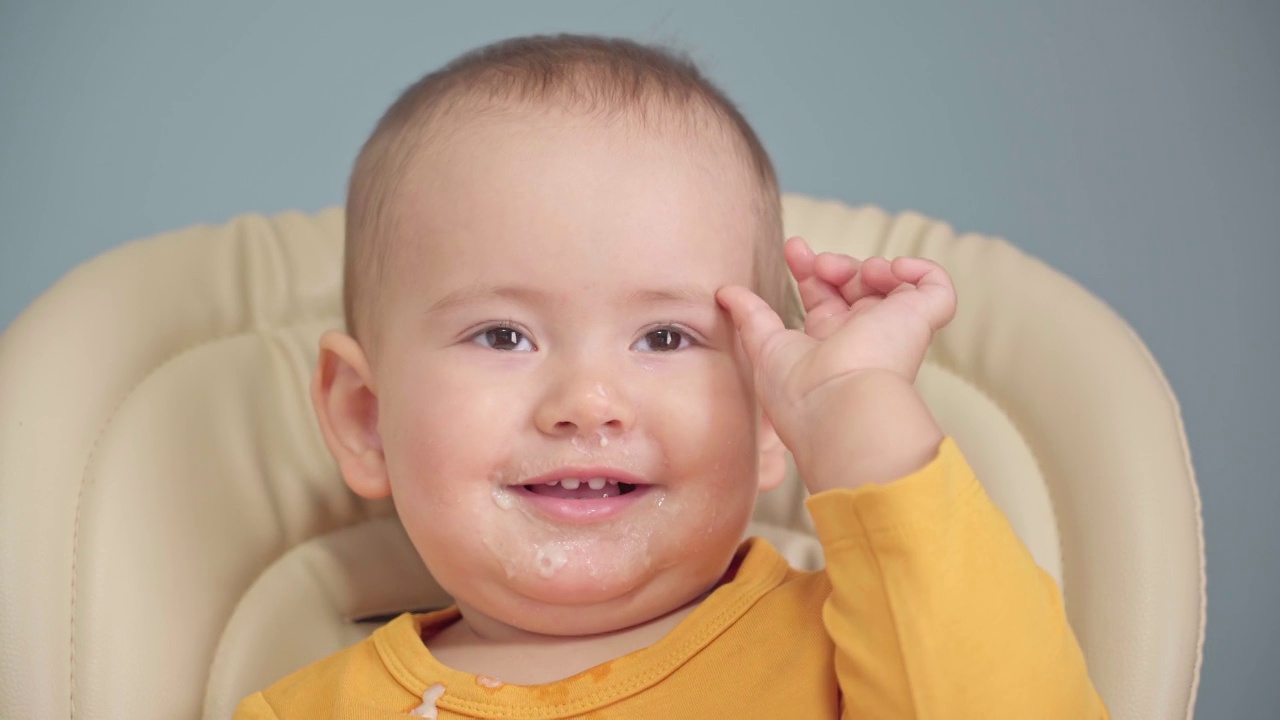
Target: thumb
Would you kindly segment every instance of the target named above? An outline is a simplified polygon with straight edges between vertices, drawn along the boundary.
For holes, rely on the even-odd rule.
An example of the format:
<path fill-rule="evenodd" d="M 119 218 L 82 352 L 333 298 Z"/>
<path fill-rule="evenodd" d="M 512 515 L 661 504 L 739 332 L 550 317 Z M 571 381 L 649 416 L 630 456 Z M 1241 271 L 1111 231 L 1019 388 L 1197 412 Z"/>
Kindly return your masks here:
<path fill-rule="evenodd" d="M 752 291 L 742 286 L 728 286 L 719 290 L 716 295 L 717 302 L 728 311 L 737 331 L 747 356 L 753 367 L 759 368 L 761 355 L 765 347 L 781 333 L 787 332 L 784 323 L 774 310 L 762 299 Z"/>
<path fill-rule="evenodd" d="M 762 299 L 749 289 L 739 286 L 728 286 L 716 293 L 717 302 L 729 312 L 751 367 L 756 395 L 762 409 L 787 447 L 794 447 L 791 430 L 795 425 L 790 420 L 792 408 L 785 389 L 788 378 L 816 342 L 802 332 L 787 329 L 778 314 Z"/>

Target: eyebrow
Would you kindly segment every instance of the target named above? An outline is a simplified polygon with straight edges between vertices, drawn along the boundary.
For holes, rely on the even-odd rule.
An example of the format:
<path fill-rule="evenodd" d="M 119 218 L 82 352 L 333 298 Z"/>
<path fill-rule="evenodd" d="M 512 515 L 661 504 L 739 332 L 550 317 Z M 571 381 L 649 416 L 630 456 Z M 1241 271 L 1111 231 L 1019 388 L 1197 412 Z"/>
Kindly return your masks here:
<path fill-rule="evenodd" d="M 667 288 L 655 289 L 647 288 L 634 291 L 628 295 L 627 302 L 639 304 L 672 303 L 672 302 L 691 305 L 715 304 L 714 294 L 695 286 L 689 285 Z"/>
<path fill-rule="evenodd" d="M 549 294 L 533 288 L 517 286 L 501 286 L 475 285 L 450 292 L 438 300 L 428 309 L 427 313 L 440 313 L 479 300 L 493 297 L 510 299 L 526 304 L 547 304 L 550 299 Z M 714 294 L 696 286 L 689 285 L 664 288 L 647 288 L 635 290 L 629 293 L 623 301 L 627 304 L 651 304 L 674 303 L 689 305 L 715 305 Z"/>
<path fill-rule="evenodd" d="M 438 313 L 482 299 L 492 297 L 506 298 L 527 304 L 537 304 L 546 302 L 546 294 L 532 288 L 512 286 L 491 286 L 478 284 L 451 292 L 435 302 L 426 312 L 431 313 Z"/>

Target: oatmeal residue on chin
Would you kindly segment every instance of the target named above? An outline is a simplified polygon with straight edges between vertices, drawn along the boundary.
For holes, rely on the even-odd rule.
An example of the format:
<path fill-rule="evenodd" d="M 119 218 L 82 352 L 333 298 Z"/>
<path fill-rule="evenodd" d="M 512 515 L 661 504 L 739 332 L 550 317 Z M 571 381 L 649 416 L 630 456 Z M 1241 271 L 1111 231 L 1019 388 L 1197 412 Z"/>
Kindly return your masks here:
<path fill-rule="evenodd" d="M 545 578 L 550 577 L 567 563 L 568 558 L 564 548 L 556 543 L 551 543 L 544 546 L 539 544 L 536 551 L 535 562 L 538 574 Z"/>

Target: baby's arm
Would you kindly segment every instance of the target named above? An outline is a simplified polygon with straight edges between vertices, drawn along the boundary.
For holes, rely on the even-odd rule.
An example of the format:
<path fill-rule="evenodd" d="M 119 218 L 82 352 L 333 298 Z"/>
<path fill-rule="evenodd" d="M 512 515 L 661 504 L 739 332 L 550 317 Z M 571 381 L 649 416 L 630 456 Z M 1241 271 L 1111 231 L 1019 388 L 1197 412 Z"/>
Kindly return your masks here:
<path fill-rule="evenodd" d="M 831 592 L 824 605 L 823 622 L 835 646 L 834 664 L 846 717 L 905 718 L 1062 719 L 1107 718 L 1107 713 L 1090 682 L 1084 659 L 1068 623 L 1054 579 L 1040 569 L 976 480 L 954 442 L 948 439 L 925 467 L 884 486 L 869 485 L 857 491 L 839 490 L 812 495 L 807 503 L 823 543 Z"/>
<path fill-rule="evenodd" d="M 952 318 L 956 301 L 949 276 L 935 263 L 915 258 L 857 260 L 837 255 L 816 256 L 801 240 L 792 239 L 785 252 L 806 309 L 805 333 L 790 331 L 764 302 L 744 288 L 724 288 L 718 299 L 732 315 L 755 375 L 756 391 L 766 415 L 792 453 L 812 495 L 808 504 L 823 542 L 832 589 L 822 619 L 836 647 L 835 668 L 847 717 L 908 718 L 1106 718 L 1106 711 L 1089 681 L 1081 652 L 1068 625 L 1056 584 L 1038 567 L 976 481 L 953 442 L 946 439 L 913 384 L 932 334 Z"/>

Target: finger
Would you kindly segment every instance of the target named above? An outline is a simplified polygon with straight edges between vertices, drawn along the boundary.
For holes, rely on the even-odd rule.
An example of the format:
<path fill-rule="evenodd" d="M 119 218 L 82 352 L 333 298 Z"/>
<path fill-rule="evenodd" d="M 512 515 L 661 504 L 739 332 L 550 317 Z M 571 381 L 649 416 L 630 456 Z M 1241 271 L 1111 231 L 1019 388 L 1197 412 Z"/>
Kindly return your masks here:
<path fill-rule="evenodd" d="M 811 248 L 801 238 L 792 238 L 784 248 L 784 253 L 800 294 L 805 314 L 805 329 L 811 336 L 821 337 L 814 333 L 814 329 L 828 326 L 825 321 L 832 316 L 847 311 L 848 307 L 837 286 L 826 277 L 821 276 L 819 263 L 825 260 L 829 266 L 831 260 L 835 257 L 828 253 L 815 256 Z"/>
<path fill-rule="evenodd" d="M 941 265 L 929 259 L 919 257 L 903 256 L 894 259 L 891 264 L 891 268 L 894 274 L 905 282 L 920 286 L 926 284 L 934 284 L 951 288 L 952 282 L 949 275 Z"/>
<path fill-rule="evenodd" d="M 859 300 L 871 296 L 879 297 L 890 291 L 900 283 L 895 280 L 887 290 L 883 288 L 888 284 L 886 278 L 893 279 L 888 260 L 878 256 L 865 259 L 860 264 L 857 273 L 840 287 L 841 294 L 845 301 L 851 306 Z"/>
<path fill-rule="evenodd" d="M 739 286 L 726 286 L 716 293 L 717 302 L 728 311 L 736 328 L 744 349 L 753 367 L 759 367 L 758 361 L 764 348 L 771 338 L 786 331 L 783 321 L 765 301 L 749 289 Z"/>
<path fill-rule="evenodd" d="M 810 316 L 816 312 L 827 314 L 831 312 L 830 306 L 846 307 L 837 288 L 817 275 L 816 261 L 820 256 L 816 256 L 804 240 L 799 238 L 791 238 L 784 247 L 784 256 L 791 272 L 796 281 L 806 316 Z"/>
<path fill-rule="evenodd" d="M 788 239 L 784 244 L 784 257 L 793 276 L 797 282 L 802 282 L 813 275 L 814 267 L 815 253 L 804 239 L 797 236 Z"/>
<path fill-rule="evenodd" d="M 852 279 L 859 269 L 861 262 L 855 258 L 848 255 L 837 253 L 823 253 L 815 258 L 815 274 L 822 279 L 831 284 L 838 287 Z"/>
<path fill-rule="evenodd" d="M 902 282 L 914 285 L 917 291 L 924 300 L 925 315 L 932 329 L 936 331 L 947 324 L 954 316 L 956 308 L 956 296 L 952 279 L 942 266 L 930 260 L 914 257 L 899 257 L 892 262 L 892 271 Z"/>
<path fill-rule="evenodd" d="M 822 284 L 824 291 L 823 296 L 811 307 L 806 307 L 805 324 L 805 331 L 809 336 L 821 340 L 829 336 L 834 328 L 838 327 L 839 323 L 828 322 L 831 318 L 846 315 L 850 306 L 839 287 L 856 276 L 860 263 L 857 259 L 847 255 L 838 253 L 820 253 L 814 260 L 814 281 Z"/>
<path fill-rule="evenodd" d="M 887 295 L 904 287 L 904 280 L 895 274 L 891 262 L 882 257 L 869 258 L 863 265 L 860 272 L 863 287 L 879 295 Z"/>

